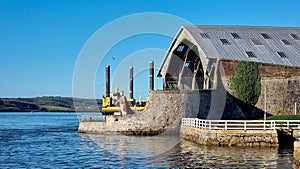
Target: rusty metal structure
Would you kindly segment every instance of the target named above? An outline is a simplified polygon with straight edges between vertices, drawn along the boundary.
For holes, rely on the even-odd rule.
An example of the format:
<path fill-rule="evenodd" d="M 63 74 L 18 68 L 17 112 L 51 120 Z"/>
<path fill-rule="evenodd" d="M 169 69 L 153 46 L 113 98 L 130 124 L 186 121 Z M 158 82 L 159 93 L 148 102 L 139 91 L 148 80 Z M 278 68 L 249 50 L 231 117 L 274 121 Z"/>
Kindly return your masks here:
<path fill-rule="evenodd" d="M 300 28 L 286 27 L 268 27 L 246 26 L 182 26 L 173 41 L 167 53 L 159 71 L 157 76 L 163 78 L 163 90 L 182 89 L 192 90 L 207 89 L 211 89 L 216 87 L 216 72 L 218 65 L 222 60 L 244 61 L 258 62 L 264 64 L 300 67 Z"/>

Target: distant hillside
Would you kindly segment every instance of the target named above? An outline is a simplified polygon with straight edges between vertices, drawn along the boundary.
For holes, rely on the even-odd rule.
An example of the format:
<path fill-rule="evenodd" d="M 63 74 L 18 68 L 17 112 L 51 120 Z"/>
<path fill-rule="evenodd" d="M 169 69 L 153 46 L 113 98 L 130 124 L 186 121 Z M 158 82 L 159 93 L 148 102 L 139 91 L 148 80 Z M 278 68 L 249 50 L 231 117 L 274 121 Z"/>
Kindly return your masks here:
<path fill-rule="evenodd" d="M 75 111 L 73 102 L 73 98 L 69 97 L 57 97 L 47 96 L 47 97 L 25 98 L 0 98 L 0 112 L 29 112 L 33 111 L 38 112 L 73 112 Z M 84 111 L 88 112 L 93 111 L 99 111 L 101 105 L 101 101 L 100 99 L 96 99 L 98 106 L 93 105 L 94 100 L 92 99 L 86 99 L 74 98 L 74 102 L 76 102 L 76 110 L 79 111 Z"/>

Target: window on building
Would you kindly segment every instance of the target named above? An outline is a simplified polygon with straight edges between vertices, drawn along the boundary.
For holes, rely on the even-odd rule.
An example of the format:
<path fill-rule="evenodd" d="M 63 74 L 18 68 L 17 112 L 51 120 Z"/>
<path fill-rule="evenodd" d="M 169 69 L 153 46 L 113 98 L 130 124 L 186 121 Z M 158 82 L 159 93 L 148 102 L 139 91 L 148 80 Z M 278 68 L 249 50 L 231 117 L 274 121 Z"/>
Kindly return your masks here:
<path fill-rule="evenodd" d="M 223 45 L 230 45 L 230 44 L 227 39 L 220 39 L 220 41 L 221 41 Z"/>
<path fill-rule="evenodd" d="M 255 45 L 262 45 L 262 43 L 257 39 L 251 39 L 252 43 Z"/>
<path fill-rule="evenodd" d="M 209 35 L 206 33 L 200 33 L 200 36 L 205 39 L 210 39 Z"/>
<path fill-rule="evenodd" d="M 271 39 L 269 35 L 265 33 L 261 33 L 262 36 L 266 39 Z"/>
<path fill-rule="evenodd" d="M 287 58 L 287 57 L 284 52 L 277 52 L 280 57 L 283 58 Z"/>
<path fill-rule="evenodd" d="M 280 40 L 286 45 L 291 45 L 289 41 L 285 39 Z"/>
<path fill-rule="evenodd" d="M 178 46 L 177 50 L 178 52 L 182 52 L 184 48 L 184 47 L 185 46 L 182 45 Z"/>
<path fill-rule="evenodd" d="M 185 64 L 186 68 L 187 67 L 189 66 L 191 62 L 190 61 L 186 61 Z"/>
<path fill-rule="evenodd" d="M 231 35 L 232 35 L 234 39 L 241 39 L 239 35 L 236 33 L 231 33 Z"/>
<path fill-rule="evenodd" d="M 295 40 L 300 40 L 300 38 L 295 34 L 290 34 L 291 37 Z"/>
<path fill-rule="evenodd" d="M 248 56 L 248 57 L 252 58 L 256 58 L 256 56 L 253 52 L 249 51 L 246 51 L 246 53 Z"/>

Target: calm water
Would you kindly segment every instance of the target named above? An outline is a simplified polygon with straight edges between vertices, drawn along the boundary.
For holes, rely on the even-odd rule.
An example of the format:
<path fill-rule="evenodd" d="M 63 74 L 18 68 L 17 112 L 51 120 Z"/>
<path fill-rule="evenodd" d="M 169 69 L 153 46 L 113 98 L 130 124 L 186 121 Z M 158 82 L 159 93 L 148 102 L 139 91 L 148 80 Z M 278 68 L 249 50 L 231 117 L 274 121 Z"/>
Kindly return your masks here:
<path fill-rule="evenodd" d="M 78 134 L 77 129 L 79 123 L 76 113 L 0 113 L 0 168 L 139 168 L 152 167 L 156 168 L 161 167 L 165 168 L 174 167 L 194 167 L 217 168 L 291 168 L 293 157 L 292 149 L 264 148 L 239 148 L 233 147 L 201 146 L 184 140 L 180 140 L 176 137 L 130 137 L 117 135 L 109 136 Z"/>

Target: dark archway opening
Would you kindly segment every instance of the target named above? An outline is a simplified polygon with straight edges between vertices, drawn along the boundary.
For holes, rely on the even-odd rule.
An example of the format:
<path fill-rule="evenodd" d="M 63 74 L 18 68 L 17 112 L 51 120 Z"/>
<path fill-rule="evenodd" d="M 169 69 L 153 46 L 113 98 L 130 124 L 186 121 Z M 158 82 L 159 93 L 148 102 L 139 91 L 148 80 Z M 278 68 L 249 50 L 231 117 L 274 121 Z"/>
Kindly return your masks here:
<path fill-rule="evenodd" d="M 199 58 L 198 50 L 197 46 L 188 41 L 189 40 L 184 39 L 173 51 L 171 57 L 171 58 L 166 75 L 164 79 L 164 90 L 168 90 L 189 89 L 197 90 L 199 89 L 203 89 L 204 79 L 204 73 L 200 57 Z"/>

